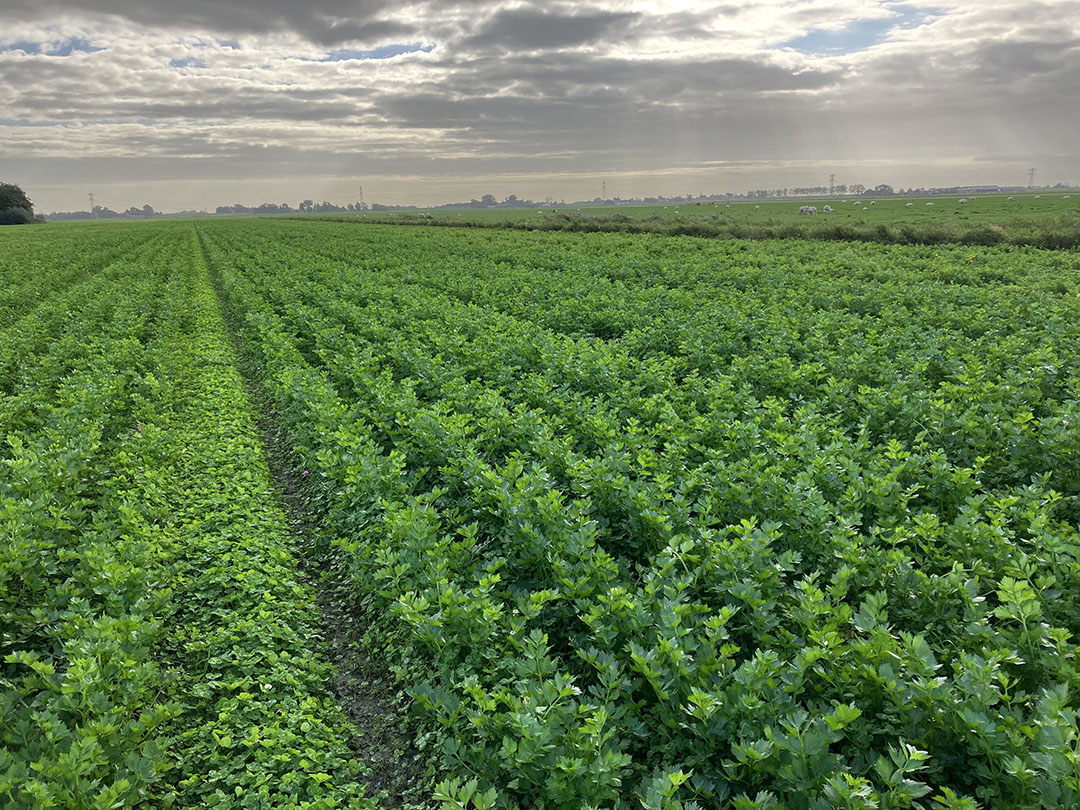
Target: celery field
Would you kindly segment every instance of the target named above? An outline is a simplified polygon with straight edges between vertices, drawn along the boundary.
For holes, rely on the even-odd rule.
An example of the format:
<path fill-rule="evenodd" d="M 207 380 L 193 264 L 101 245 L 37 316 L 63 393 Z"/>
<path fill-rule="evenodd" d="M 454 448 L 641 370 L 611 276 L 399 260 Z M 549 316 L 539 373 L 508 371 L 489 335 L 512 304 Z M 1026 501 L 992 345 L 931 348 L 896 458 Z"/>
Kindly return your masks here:
<path fill-rule="evenodd" d="M 427 803 L 445 810 L 601 808 L 667 810 L 1072 808 L 1080 804 L 1080 379 L 1080 252 L 1027 247 L 717 239 L 638 234 L 414 227 L 311 220 L 223 219 L 12 228 L 0 232 L 0 800 L 2 808 L 368 808 L 396 806 L 372 781 L 368 751 L 331 684 L 324 595 L 360 626 L 358 642 L 397 685 Z"/>

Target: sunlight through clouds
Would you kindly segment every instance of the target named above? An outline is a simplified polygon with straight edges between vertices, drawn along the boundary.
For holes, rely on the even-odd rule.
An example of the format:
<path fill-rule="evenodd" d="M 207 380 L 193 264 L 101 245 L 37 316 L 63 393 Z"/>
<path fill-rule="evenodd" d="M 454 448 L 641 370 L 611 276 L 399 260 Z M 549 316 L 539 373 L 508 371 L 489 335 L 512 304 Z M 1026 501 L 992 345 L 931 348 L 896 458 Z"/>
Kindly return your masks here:
<path fill-rule="evenodd" d="M 48 4 L 9 0 L 0 11 L 0 174 L 35 185 L 44 207 L 70 207 L 85 195 L 85 183 L 137 184 L 143 178 L 176 190 L 158 206 L 211 206 L 243 189 L 280 188 L 276 197 L 319 195 L 363 183 L 389 202 L 444 202 L 468 186 L 481 193 L 512 176 L 519 196 L 574 196 L 597 171 L 616 177 L 625 196 L 683 190 L 688 179 L 717 191 L 810 181 L 844 166 L 869 168 L 852 182 L 916 185 L 966 181 L 1017 182 L 1021 164 L 1038 158 L 1048 179 L 1080 179 L 1080 81 L 1080 4 L 951 0 L 911 2 L 812 0 L 756 3 L 593 0 L 585 3 L 439 2 L 378 3 L 355 0 L 189 2 L 57 0 Z M 105 178 L 90 164 L 104 156 L 117 161 Z"/>

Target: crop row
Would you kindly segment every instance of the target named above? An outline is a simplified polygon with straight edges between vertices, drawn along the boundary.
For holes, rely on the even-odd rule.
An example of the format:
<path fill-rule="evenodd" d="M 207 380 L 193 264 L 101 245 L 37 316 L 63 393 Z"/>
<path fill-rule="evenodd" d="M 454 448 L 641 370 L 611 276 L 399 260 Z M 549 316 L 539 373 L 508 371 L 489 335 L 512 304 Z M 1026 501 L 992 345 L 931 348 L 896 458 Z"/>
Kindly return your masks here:
<path fill-rule="evenodd" d="M 10 229 L 4 236 L 4 251 L 0 256 L 0 329 L 6 328 L 58 291 L 69 289 L 77 280 L 87 277 L 120 257 L 141 247 L 148 237 L 146 233 L 113 227 L 84 229 L 42 239 L 40 233 L 35 236 L 29 229 Z"/>
<path fill-rule="evenodd" d="M 667 245 L 677 262 L 642 258 L 655 244 L 624 238 L 428 232 L 276 223 L 219 223 L 200 228 L 212 266 L 262 363 L 279 411 L 314 476 L 310 494 L 356 605 L 379 618 L 376 635 L 440 737 L 445 768 L 497 787 L 505 805 L 674 807 L 690 799 L 706 806 L 788 807 L 908 807 L 931 795 L 942 807 L 1066 807 L 1077 791 L 1075 642 L 1078 613 L 1075 262 L 1056 254 L 866 249 L 765 245 L 738 248 Z M 547 247 L 558 260 L 537 268 L 534 250 Z M 606 334 L 587 321 L 599 315 L 616 327 Z"/>
<path fill-rule="evenodd" d="M 296 570 L 283 512 L 277 504 L 226 330 L 191 225 L 177 224 L 147 232 L 131 255 L 70 282 L 22 319 L 9 354 L 19 373 L 6 389 L 0 414 L 10 435 L 0 478 L 0 645 L 0 802 L 5 808 L 238 807 L 368 808 L 360 765 L 350 748 L 353 731 L 327 693 L 313 597 Z M 126 252 L 121 239 L 110 250 Z"/>

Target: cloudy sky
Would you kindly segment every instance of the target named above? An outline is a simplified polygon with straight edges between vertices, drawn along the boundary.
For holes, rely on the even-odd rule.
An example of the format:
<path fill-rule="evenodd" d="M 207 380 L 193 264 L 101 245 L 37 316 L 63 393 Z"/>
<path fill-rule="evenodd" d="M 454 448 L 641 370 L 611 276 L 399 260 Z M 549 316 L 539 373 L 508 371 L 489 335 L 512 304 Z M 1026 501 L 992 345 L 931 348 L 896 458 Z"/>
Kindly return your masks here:
<path fill-rule="evenodd" d="M 1025 182 L 1029 165 L 1043 182 L 1080 182 L 1080 0 L 793 0 L 789 1 L 611 0 L 520 2 L 499 0 L 5 0 L 0 5 L 0 179 L 22 184 L 41 211 L 85 209 L 88 191 L 113 209 L 147 203 L 164 210 L 242 202 L 351 201 L 362 187 L 367 202 L 435 203 L 493 194 L 569 200 L 599 196 L 603 181 L 612 197 L 744 190 L 748 188 L 826 184 L 830 172 L 841 182 L 903 186 Z"/>

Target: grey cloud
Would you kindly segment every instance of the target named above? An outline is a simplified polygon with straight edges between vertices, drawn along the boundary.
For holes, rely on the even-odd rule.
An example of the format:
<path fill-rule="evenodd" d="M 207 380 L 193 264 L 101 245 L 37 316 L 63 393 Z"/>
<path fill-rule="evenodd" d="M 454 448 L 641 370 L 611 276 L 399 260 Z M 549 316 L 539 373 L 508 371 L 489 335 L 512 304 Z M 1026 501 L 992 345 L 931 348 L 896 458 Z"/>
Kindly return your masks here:
<path fill-rule="evenodd" d="M 374 0 L 203 0 L 58 0 L 7 0 L 5 12 L 11 17 L 24 20 L 49 19 L 61 14 L 77 14 L 118 17 L 138 24 L 165 27 L 188 27 L 230 34 L 289 31 L 298 33 L 319 44 L 332 45 L 350 41 L 377 41 L 386 37 L 416 35 L 417 26 L 386 17 L 387 4 Z"/>
<path fill-rule="evenodd" d="M 1080 40 L 1060 41 L 1015 40 L 1006 42 L 993 42 L 982 45 L 975 50 L 972 61 L 977 66 L 976 73 L 993 80 L 1011 81 L 1063 69 L 1075 69 L 1080 61 Z M 1073 80 L 1078 76 L 1074 72 Z"/>
<path fill-rule="evenodd" d="M 466 47 L 479 48 L 499 47 L 508 50 L 528 50 L 564 48 L 589 44 L 609 37 L 623 30 L 640 16 L 634 13 L 602 12 L 567 14 L 538 11 L 526 8 L 513 8 L 498 11 L 465 41 Z"/>
<path fill-rule="evenodd" d="M 770 50 L 724 33 L 751 28 L 760 14 L 760 4 L 725 2 L 705 11 L 630 14 L 619 0 L 531 3 L 508 0 L 417 0 L 396 6 L 372 0 L 250 0 L 171 2 L 160 0 L 6 0 L 0 21 L 56 18 L 119 34 L 106 52 L 51 58 L 0 54 L 0 103 L 4 117 L 42 126 L 0 126 L 5 147 L 0 169 L 61 184 L 66 177 L 102 187 L 115 178 L 198 178 L 209 182 L 248 178 L 422 174 L 429 177 L 611 171 L 644 171 L 798 160 L 893 160 L 911 156 L 1075 152 L 1075 132 L 1080 130 L 1080 30 L 1057 10 L 1039 3 L 1025 9 L 980 7 L 942 16 L 943 22 L 856 55 L 824 59 Z M 385 43 L 421 42 L 437 46 L 432 52 L 381 60 L 319 63 L 290 36 L 263 39 L 266 51 L 256 51 L 244 32 L 294 34 L 328 50 L 345 41 L 357 50 Z M 802 13 L 808 26 L 821 22 L 826 10 L 775 4 L 772 19 L 786 31 Z M 192 41 L 240 40 L 241 50 L 193 49 Z M 168 63 L 198 54 L 205 69 L 176 71 Z M 146 40 L 104 14 L 152 27 Z M 95 126 L 48 126 L 71 120 Z"/>
<path fill-rule="evenodd" d="M 688 11 L 671 12 L 657 17 L 646 17 L 639 21 L 636 33 L 643 36 L 658 33 L 684 41 L 712 36 L 714 24 L 737 17 L 750 7 L 745 4 L 718 4 L 706 12 Z"/>
<path fill-rule="evenodd" d="M 368 42 L 383 41 L 393 38 L 409 38 L 423 34 L 416 26 L 394 20 L 376 19 L 363 22 L 350 20 L 327 21 L 322 25 L 308 30 L 308 34 L 316 44 L 330 46 L 348 42 Z"/>
<path fill-rule="evenodd" d="M 571 53 L 521 56 L 511 60 L 483 57 L 454 61 L 449 56 L 443 64 L 455 68 L 443 91 L 452 91 L 455 96 L 489 94 L 513 86 L 520 92 L 527 89 L 533 97 L 565 97 L 599 88 L 611 96 L 666 102 L 693 95 L 719 100 L 716 93 L 751 93 L 821 89 L 842 79 L 843 71 L 812 69 L 795 71 L 760 58 L 662 59 L 631 59 Z"/>

